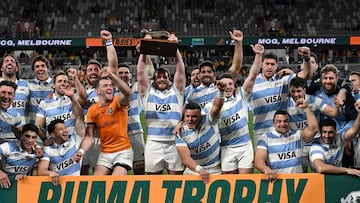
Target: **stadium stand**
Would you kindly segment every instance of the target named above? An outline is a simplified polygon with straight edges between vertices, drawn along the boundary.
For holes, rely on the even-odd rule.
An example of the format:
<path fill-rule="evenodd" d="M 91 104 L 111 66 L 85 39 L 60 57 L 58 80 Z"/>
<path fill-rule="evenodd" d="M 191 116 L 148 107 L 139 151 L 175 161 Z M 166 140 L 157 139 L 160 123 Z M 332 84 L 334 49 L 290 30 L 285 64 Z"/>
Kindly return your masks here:
<path fill-rule="evenodd" d="M 41 21 L 41 32 L 40 37 L 48 36 L 55 37 L 73 37 L 96 36 L 100 29 L 106 28 L 115 33 L 115 37 L 138 37 L 143 22 L 157 22 L 160 28 L 175 32 L 180 36 L 226 36 L 228 30 L 235 28 L 241 28 L 246 36 L 280 35 L 303 36 L 325 36 L 360 34 L 360 15 L 358 9 L 360 5 L 360 1 L 339 0 L 333 1 L 299 0 L 295 1 L 269 0 L 238 1 L 234 0 L 215 1 L 205 0 L 201 1 L 179 0 L 122 1 L 118 2 L 109 0 L 99 1 L 82 0 L 78 1 L 66 0 L 55 0 L 50 2 L 43 0 L 34 0 L 21 2 L 17 0 L 13 1 L 6 0 L 9 7 L 1 6 L 0 11 L 4 14 L 0 16 L 0 28 L 2 37 L 5 33 L 10 37 L 13 24 L 29 21 L 35 23 Z M 34 29 L 32 36 L 37 35 Z"/>
<path fill-rule="evenodd" d="M 197 1 L 187 0 L 145 0 L 141 1 L 81 0 L 77 1 L 69 0 L 31 0 L 27 1 L 13 0 L 5 0 L 0 6 L 0 38 L 69 38 L 98 37 L 99 29 L 107 29 L 111 31 L 114 37 L 140 37 L 140 30 L 144 27 L 158 29 L 165 29 L 182 37 L 219 37 L 228 36 L 228 30 L 241 29 L 246 37 L 266 36 L 277 37 L 325 36 L 360 35 L 360 15 L 359 10 L 360 2 L 347 0 L 324 1 L 312 0 L 255 0 L 249 1 L 227 0 L 220 1 L 206 0 Z M 196 66 L 206 57 L 214 61 L 222 67 L 227 65 L 228 57 L 233 54 L 222 50 L 183 50 L 186 66 Z M 358 50 L 351 50 L 351 55 L 344 52 L 337 53 L 330 57 L 323 53 L 319 53 L 319 58 L 322 63 L 338 63 L 341 70 L 350 71 L 360 62 Z M 51 52 L 54 70 L 61 66 L 66 66 L 79 64 L 79 53 L 75 53 L 76 60 L 69 59 Z M 296 68 L 298 62 L 291 58 L 287 60 L 282 56 L 279 62 L 281 67 L 287 67 Z M 120 60 L 132 64 L 136 64 L 136 59 L 130 59 L 127 53 L 119 53 Z M 244 62 L 245 66 L 252 62 L 252 56 L 247 56 L 245 51 Z M 23 59 L 22 63 L 25 68 L 29 66 L 31 59 Z M 104 51 L 99 51 L 99 57 L 105 57 Z"/>

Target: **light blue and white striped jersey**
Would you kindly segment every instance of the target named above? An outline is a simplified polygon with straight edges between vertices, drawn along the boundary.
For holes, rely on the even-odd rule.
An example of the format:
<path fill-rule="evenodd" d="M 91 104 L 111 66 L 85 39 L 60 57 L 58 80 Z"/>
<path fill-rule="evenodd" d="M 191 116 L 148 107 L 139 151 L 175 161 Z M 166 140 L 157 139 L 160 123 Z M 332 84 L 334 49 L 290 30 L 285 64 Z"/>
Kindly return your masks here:
<path fill-rule="evenodd" d="M 213 101 L 217 95 L 218 93 L 218 89 L 212 83 L 209 87 L 205 87 L 202 83 L 201 85 L 195 88 L 189 93 L 187 98 L 185 99 L 186 103 L 190 102 L 194 102 L 198 104 L 203 108 L 205 107 L 205 105 Z"/>
<path fill-rule="evenodd" d="M 210 115 L 207 111 L 207 113 L 203 113 L 201 123 L 199 128 L 194 130 L 192 129 L 188 129 L 186 125 L 184 125 L 184 130 L 181 134 L 181 137 L 176 137 L 176 146 L 184 146 L 189 148 L 191 157 L 196 163 L 202 166 L 207 167 L 215 167 L 220 165 L 220 137 L 217 124 L 218 124 L 219 120 L 214 119 L 213 121 L 210 117 Z"/>
<path fill-rule="evenodd" d="M 289 92 L 289 86 L 291 79 L 295 77 L 295 74 L 285 76 L 280 79 L 276 79 L 274 77 L 268 81 L 262 78 L 261 73 L 256 77 L 253 90 L 251 97 L 251 102 L 250 102 L 253 112 L 253 117 L 254 139 L 257 140 L 263 133 L 269 132 L 273 130 L 273 119 L 274 113 L 278 110 L 287 108 L 287 100 Z"/>
<path fill-rule="evenodd" d="M 37 79 L 32 79 L 28 81 L 28 85 L 30 93 L 29 108 L 29 115 L 30 121 L 31 123 L 35 123 L 36 113 L 37 115 L 39 105 L 41 101 L 49 96 L 54 91 L 52 87 L 53 80 L 49 77 L 46 81 L 42 82 Z"/>
<path fill-rule="evenodd" d="M 231 98 L 226 98 L 223 106 L 221 110 L 221 120 L 219 124 L 219 128 L 221 136 L 221 146 L 227 146 L 231 147 L 238 146 L 246 144 L 251 140 L 249 131 L 248 126 L 248 107 L 247 102 L 250 96 L 242 88 L 236 92 L 236 96 L 232 96 Z"/>
<path fill-rule="evenodd" d="M 346 121 L 346 118 L 344 113 L 342 112 L 345 112 L 345 106 L 343 106 L 342 105 L 340 114 L 337 117 L 333 118 L 336 122 L 337 125 L 336 128 L 337 129 L 344 131 L 345 131 L 351 127 L 351 125 L 347 123 L 349 123 L 349 121 Z M 316 91 L 314 95 L 319 97 L 323 99 L 324 102 L 330 106 L 335 107 L 336 107 L 335 103 L 333 102 L 335 97 L 337 96 L 337 93 L 332 94 L 330 95 L 326 94 L 326 93 L 322 86 L 318 91 Z M 321 114 L 320 117 L 320 119 L 331 118 L 323 114 Z"/>
<path fill-rule="evenodd" d="M 15 92 L 15 97 L 12 105 L 20 114 L 23 118 L 25 121 L 27 114 L 27 107 L 29 102 L 30 94 L 28 85 L 27 81 L 20 79 L 15 81 L 17 88 Z M 4 80 L 2 79 L 4 78 L 0 78 L 0 81 Z"/>
<path fill-rule="evenodd" d="M 187 86 L 186 87 L 184 91 L 184 98 L 186 102 L 188 100 L 186 100 L 191 92 L 195 89 L 193 85 L 191 84 Z"/>
<path fill-rule="evenodd" d="M 84 112 L 83 110 L 84 115 L 86 115 L 89 108 L 94 104 L 99 101 L 98 95 L 97 94 L 95 88 L 90 85 L 89 84 L 86 88 L 87 98 L 84 108 Z"/>
<path fill-rule="evenodd" d="M 19 140 L 15 141 L 13 141 L 5 142 L 0 145 L 0 159 L 4 159 L 5 161 L 5 165 L 3 169 L 6 172 L 8 176 L 15 176 L 18 174 L 25 174 L 29 175 L 30 174 L 33 167 L 36 163 L 36 157 L 34 153 L 27 153 L 29 152 L 23 150 L 22 148 Z"/>
<path fill-rule="evenodd" d="M 144 94 L 142 98 L 145 112 L 145 116 L 147 125 L 147 139 L 158 141 L 172 141 L 176 139 L 172 132 L 177 123 L 182 119 L 182 113 L 184 102 L 184 97 L 182 93 L 177 89 L 173 85 L 168 89 L 161 91 L 156 89 L 150 84 L 148 91 Z"/>
<path fill-rule="evenodd" d="M 284 135 L 279 133 L 275 131 L 263 134 L 258 141 L 257 148 L 263 149 L 267 150 L 268 156 L 267 163 L 271 169 L 275 170 L 279 173 L 303 173 L 302 162 L 302 157 L 303 151 L 302 153 L 303 142 L 301 138 L 301 131 L 299 130 L 297 131 L 291 131 Z"/>
<path fill-rule="evenodd" d="M 132 92 L 130 100 L 130 102 L 128 110 L 128 136 L 133 135 L 141 133 L 143 133 L 143 129 L 141 125 L 140 118 L 140 100 L 137 83 L 136 83 L 131 86 Z"/>
<path fill-rule="evenodd" d="M 47 98 L 40 102 L 40 103 L 37 115 L 38 116 L 45 119 L 45 123 L 47 127 L 50 123 L 50 122 L 56 119 L 60 119 L 64 120 L 65 124 L 65 125 L 69 131 L 69 135 L 75 133 L 75 128 L 76 120 L 74 115 L 73 114 L 73 106 L 71 100 L 68 96 L 63 96 L 59 97 L 54 94 L 52 98 Z"/>
<path fill-rule="evenodd" d="M 0 138 L 4 139 L 7 141 L 15 140 L 17 139 L 15 136 L 15 135 L 12 130 L 12 127 L 16 127 L 17 128 L 22 126 L 25 124 L 25 120 L 15 108 L 11 107 L 10 108 L 4 111 L 5 110 L 0 110 Z"/>
<path fill-rule="evenodd" d="M 289 96 L 287 104 L 287 112 L 289 113 L 290 117 L 290 126 L 292 130 L 302 130 L 308 126 L 308 124 L 305 110 L 302 108 L 297 107 L 295 102 L 292 97 Z M 306 102 L 316 117 L 319 122 L 320 117 L 320 113 L 323 112 L 325 107 L 328 106 L 320 97 L 315 96 L 306 94 L 305 97 Z"/>
<path fill-rule="evenodd" d="M 315 160 L 318 159 L 322 160 L 327 164 L 329 164 L 334 166 L 341 167 L 342 166 L 342 162 L 344 147 L 343 134 L 337 134 L 333 144 L 329 145 L 330 144 L 326 144 L 321 141 L 321 138 L 318 138 L 318 142 L 314 144 L 310 147 L 310 150 L 309 155 L 311 163 Z M 312 163 L 311 165 L 314 171 L 316 171 L 316 169 Z"/>
<path fill-rule="evenodd" d="M 49 170 L 57 172 L 60 176 L 76 176 L 80 175 L 80 173 L 81 163 L 79 162 L 74 161 L 73 157 L 79 148 L 80 144 L 81 144 L 82 138 L 73 134 L 69 135 L 69 140 L 64 143 L 58 146 L 55 142 L 53 145 L 44 147 L 44 156 L 40 159 L 43 160 L 49 161 Z"/>

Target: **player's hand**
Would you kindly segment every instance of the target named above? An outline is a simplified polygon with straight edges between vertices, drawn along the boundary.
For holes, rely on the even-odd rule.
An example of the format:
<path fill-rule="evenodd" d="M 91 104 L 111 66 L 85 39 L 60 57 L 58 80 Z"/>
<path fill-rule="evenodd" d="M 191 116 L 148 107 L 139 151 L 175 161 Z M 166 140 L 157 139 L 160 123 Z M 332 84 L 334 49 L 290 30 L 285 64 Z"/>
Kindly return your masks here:
<path fill-rule="evenodd" d="M 229 31 L 229 32 L 231 39 L 232 39 L 238 42 L 242 42 L 243 40 L 243 35 L 242 31 L 238 30 L 232 30 L 234 31 Z"/>

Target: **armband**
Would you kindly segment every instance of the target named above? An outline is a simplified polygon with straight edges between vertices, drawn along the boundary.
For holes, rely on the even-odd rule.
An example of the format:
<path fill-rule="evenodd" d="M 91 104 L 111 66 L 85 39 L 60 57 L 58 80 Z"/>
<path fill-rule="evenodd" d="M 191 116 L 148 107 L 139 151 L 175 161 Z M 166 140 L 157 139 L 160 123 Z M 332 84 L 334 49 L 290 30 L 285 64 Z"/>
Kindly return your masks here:
<path fill-rule="evenodd" d="M 198 165 L 195 167 L 195 172 L 200 173 L 200 171 L 204 168 L 202 166 Z"/>
<path fill-rule="evenodd" d="M 349 80 L 344 80 L 341 85 L 341 89 L 344 89 L 348 92 L 346 93 L 351 93 L 354 87 L 352 82 Z"/>
<path fill-rule="evenodd" d="M 107 47 L 109 46 L 113 46 L 113 43 L 111 39 L 109 40 L 105 40 L 105 43 Z"/>
<path fill-rule="evenodd" d="M 80 148 L 78 151 L 79 152 L 83 155 L 85 154 L 85 151 L 84 150 Z"/>
<path fill-rule="evenodd" d="M 219 98 L 225 98 L 224 91 L 219 91 L 218 95 L 216 96 Z"/>

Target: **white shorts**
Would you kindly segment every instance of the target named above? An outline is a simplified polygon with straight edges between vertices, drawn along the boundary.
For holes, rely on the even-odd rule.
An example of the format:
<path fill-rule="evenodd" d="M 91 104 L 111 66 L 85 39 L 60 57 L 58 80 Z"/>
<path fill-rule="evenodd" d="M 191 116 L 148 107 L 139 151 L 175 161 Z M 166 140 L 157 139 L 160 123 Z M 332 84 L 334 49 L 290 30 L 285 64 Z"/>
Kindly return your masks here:
<path fill-rule="evenodd" d="M 133 169 L 132 168 L 133 160 L 133 156 L 134 154 L 132 148 L 130 148 L 130 149 L 112 153 L 105 153 L 101 152 L 99 155 L 98 159 L 97 164 L 98 165 L 104 166 L 111 170 L 113 170 L 113 169 L 115 165 L 119 165 L 128 166 L 129 170 Z"/>
<path fill-rule="evenodd" d="M 254 151 L 253 146 L 251 141 L 250 141 L 244 145 L 232 147 L 227 146 L 225 147 L 221 147 L 221 167 L 223 172 L 238 170 L 236 169 L 243 168 L 253 168 L 254 166 Z"/>
<path fill-rule="evenodd" d="M 145 172 L 154 173 L 164 170 L 165 168 L 172 171 L 183 171 L 184 169 L 181 159 L 176 148 L 175 141 L 159 141 L 147 140 L 145 147 Z"/>
<path fill-rule="evenodd" d="M 211 166 L 213 167 L 203 166 L 203 168 L 208 172 L 210 173 L 208 174 L 220 174 L 222 173 L 220 165 L 218 166 Z M 186 168 L 183 173 L 185 175 L 198 175 L 200 174 L 196 172 L 191 170 L 188 168 Z"/>
<path fill-rule="evenodd" d="M 144 156 L 145 144 L 143 136 L 143 133 L 136 133 L 138 134 L 130 135 L 128 136 L 130 140 L 134 153 L 134 162 L 140 161 L 144 161 Z"/>
<path fill-rule="evenodd" d="M 89 165 L 91 167 L 95 167 L 96 164 L 100 153 L 100 139 L 96 137 L 95 137 L 91 146 L 84 155 L 82 161 L 82 165 Z"/>

